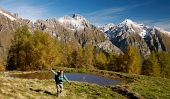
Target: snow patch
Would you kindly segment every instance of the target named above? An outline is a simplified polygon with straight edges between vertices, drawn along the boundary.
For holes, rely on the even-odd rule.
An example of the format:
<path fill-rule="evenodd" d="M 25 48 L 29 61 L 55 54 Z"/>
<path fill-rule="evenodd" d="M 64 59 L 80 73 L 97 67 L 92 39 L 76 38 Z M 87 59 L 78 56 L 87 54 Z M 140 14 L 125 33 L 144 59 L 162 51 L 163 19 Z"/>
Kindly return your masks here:
<path fill-rule="evenodd" d="M 1 10 L 0 13 L 7 17 L 13 21 L 16 20 L 15 18 L 7 14 L 2 12 Z"/>
<path fill-rule="evenodd" d="M 149 30 L 144 30 L 143 28 L 143 31 L 139 34 L 142 38 L 146 38 L 149 33 Z"/>

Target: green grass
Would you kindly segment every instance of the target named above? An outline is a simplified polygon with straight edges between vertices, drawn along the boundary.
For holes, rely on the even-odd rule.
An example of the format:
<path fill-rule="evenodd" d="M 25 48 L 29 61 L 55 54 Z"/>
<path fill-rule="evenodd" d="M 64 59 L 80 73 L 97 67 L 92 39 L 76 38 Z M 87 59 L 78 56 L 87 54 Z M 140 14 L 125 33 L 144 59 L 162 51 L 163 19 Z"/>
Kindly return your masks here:
<path fill-rule="evenodd" d="M 120 80 L 122 82 L 120 85 L 112 86 L 100 86 L 95 84 L 91 84 L 84 82 L 74 82 L 70 85 L 66 82 L 64 82 L 64 90 L 60 99 L 127 99 L 127 96 L 117 93 L 119 92 L 113 91 L 113 89 L 121 87 L 126 89 L 127 91 L 128 89 L 128 93 L 136 94 L 140 94 L 143 98 L 150 99 L 170 99 L 170 79 L 161 78 L 155 77 L 151 77 L 139 75 L 122 73 L 109 71 L 96 70 L 88 69 L 82 69 L 64 68 L 65 72 L 76 73 L 85 73 L 98 75 L 109 78 L 114 79 Z M 33 79 L 33 80 L 14 78 L 6 78 L 4 72 L 2 72 L 0 77 L 0 96 L 4 99 L 12 98 L 23 99 L 51 99 L 56 98 L 56 88 L 55 81 L 53 80 L 41 80 Z M 20 72 L 15 71 L 11 73 L 22 73 L 24 72 Z M 59 69 L 58 67 L 57 70 Z"/>
<path fill-rule="evenodd" d="M 164 99 L 170 99 L 170 79 L 163 78 L 157 77 L 152 77 L 141 75 L 131 74 L 116 72 L 100 70 L 84 69 L 79 69 L 65 68 L 65 71 L 69 72 L 73 72 L 88 73 L 98 75 L 109 78 L 114 79 L 120 80 L 122 83 L 119 85 L 115 86 L 111 86 L 111 88 L 121 87 L 125 87 L 128 90 L 130 90 L 130 93 L 137 93 L 144 97 L 144 98 L 149 99 L 157 99 L 155 98 Z"/>
<path fill-rule="evenodd" d="M 140 76 L 135 78 L 137 79 L 133 82 L 128 84 L 123 85 L 126 86 L 129 90 L 130 88 L 132 92 L 137 92 L 139 93 L 144 97 L 148 99 L 154 98 L 165 99 L 165 98 L 168 99 L 170 98 L 170 79 L 158 78 L 154 77 Z"/>

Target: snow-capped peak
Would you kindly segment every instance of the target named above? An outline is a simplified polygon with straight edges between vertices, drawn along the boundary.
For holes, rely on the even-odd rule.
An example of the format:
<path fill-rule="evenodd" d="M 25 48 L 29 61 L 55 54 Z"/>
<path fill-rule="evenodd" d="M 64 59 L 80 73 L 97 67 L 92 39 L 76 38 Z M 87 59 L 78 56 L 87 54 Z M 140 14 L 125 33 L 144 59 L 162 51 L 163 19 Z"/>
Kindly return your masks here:
<path fill-rule="evenodd" d="M 64 20 L 71 20 L 73 19 L 69 16 L 66 15 L 62 17 Z"/>
<path fill-rule="evenodd" d="M 129 19 L 126 19 L 117 26 L 119 27 L 124 27 L 124 26 L 128 27 L 126 26 L 131 27 L 132 25 L 136 27 L 140 27 L 144 25 L 140 24 L 138 24 Z"/>
<path fill-rule="evenodd" d="M 79 24 L 80 25 L 90 25 L 90 22 L 85 18 L 79 14 L 74 14 L 73 16 L 73 20 L 74 18 Z"/>
<path fill-rule="evenodd" d="M 138 23 L 131 21 L 133 20 L 127 19 L 125 19 L 125 20 L 121 22 L 121 23 L 116 26 L 115 26 L 108 31 L 107 33 L 111 34 L 109 35 L 113 37 L 114 37 L 122 35 L 124 35 L 124 38 L 126 38 L 133 34 L 137 33 L 143 38 L 144 38 L 148 35 L 148 31 L 149 29 L 148 28 L 150 27 L 148 27 L 143 24 L 136 24 Z M 108 32 L 110 31 L 110 33 Z"/>
<path fill-rule="evenodd" d="M 74 19 L 69 16 L 64 16 L 61 18 L 59 18 L 59 22 L 63 23 L 66 22 L 71 22 L 71 20 L 73 24 L 74 23 Z"/>
<path fill-rule="evenodd" d="M 138 23 L 131 21 L 133 20 L 127 19 L 126 18 L 123 22 L 118 25 L 119 27 L 123 28 L 128 27 L 130 30 L 134 32 L 139 33 L 139 35 L 143 38 L 147 37 L 148 33 L 149 33 L 150 29 L 149 27 L 144 25 L 145 24 L 136 24 Z"/>
<path fill-rule="evenodd" d="M 71 30 L 76 29 L 84 29 L 85 27 L 89 27 L 90 26 L 90 22 L 88 22 L 85 18 L 78 14 L 74 14 L 73 17 L 67 16 L 65 16 L 61 18 L 59 18 L 59 22 L 65 25 L 69 26 L 69 27 Z"/>
<path fill-rule="evenodd" d="M 76 20 L 78 20 L 82 19 L 87 20 L 79 14 L 73 14 L 73 18 Z"/>
<path fill-rule="evenodd" d="M 0 13 L 7 17 L 13 21 L 13 20 L 17 20 L 15 18 L 10 15 L 6 13 L 5 14 L 5 10 L 4 12 L 2 8 L 0 8 Z"/>
<path fill-rule="evenodd" d="M 134 22 L 133 21 L 129 19 L 125 19 L 121 24 L 133 24 Z"/>

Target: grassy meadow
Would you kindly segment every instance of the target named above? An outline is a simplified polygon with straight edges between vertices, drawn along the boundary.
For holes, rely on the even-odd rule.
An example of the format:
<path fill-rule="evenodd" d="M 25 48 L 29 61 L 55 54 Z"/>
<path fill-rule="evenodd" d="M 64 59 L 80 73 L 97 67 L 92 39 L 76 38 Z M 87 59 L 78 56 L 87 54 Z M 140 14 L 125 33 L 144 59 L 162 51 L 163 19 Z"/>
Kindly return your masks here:
<path fill-rule="evenodd" d="M 120 85 L 112 86 L 100 86 L 95 84 L 91 84 L 84 82 L 79 82 L 73 81 L 70 86 L 67 82 L 64 82 L 64 90 L 60 98 L 58 99 L 125 99 L 129 98 L 144 99 L 170 99 L 170 79 L 167 79 L 155 77 L 151 77 L 139 75 L 130 74 L 122 73 L 107 71 L 98 70 L 86 69 L 80 69 L 64 68 L 65 71 L 71 73 L 85 73 L 98 75 L 109 78 L 114 79 L 120 80 L 122 82 Z M 17 72 L 1 72 L 0 75 L 0 97 L 3 99 L 53 99 L 57 98 L 56 95 L 56 87 L 55 82 L 53 79 L 49 80 L 27 79 L 13 78 L 9 78 L 5 77 L 9 74 L 18 73 L 25 73 L 23 72 L 15 71 Z M 44 71 L 42 72 L 46 72 L 48 71 Z"/>

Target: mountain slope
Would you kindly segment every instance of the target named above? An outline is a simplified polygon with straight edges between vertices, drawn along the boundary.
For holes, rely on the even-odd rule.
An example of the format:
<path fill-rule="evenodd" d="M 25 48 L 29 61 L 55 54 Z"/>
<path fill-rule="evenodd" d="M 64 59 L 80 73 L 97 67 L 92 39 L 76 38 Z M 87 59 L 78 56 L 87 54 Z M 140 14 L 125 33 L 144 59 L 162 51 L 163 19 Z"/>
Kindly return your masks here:
<path fill-rule="evenodd" d="M 26 19 L 24 19 L 20 18 L 18 14 L 14 13 L 16 14 L 9 13 L 11 12 L 6 11 L 2 8 L 0 8 L 0 53 L 1 59 L 2 57 L 5 61 L 6 60 L 9 48 L 10 48 L 11 42 L 12 37 L 13 39 L 13 34 L 16 30 L 18 28 L 26 24 L 33 24 L 30 20 Z"/>
<path fill-rule="evenodd" d="M 83 47 L 87 44 L 91 44 L 94 46 L 100 47 L 101 48 L 107 51 L 112 52 L 119 53 L 117 54 L 122 53 L 121 50 L 111 43 L 105 34 L 102 32 L 95 26 L 91 24 L 85 18 L 80 15 L 74 13 L 73 18 L 72 18 L 68 16 L 64 16 L 64 17 L 58 19 L 56 18 L 52 18 L 45 20 L 47 21 L 41 20 L 37 20 L 34 25 L 34 30 L 37 28 L 48 32 L 52 35 L 56 37 L 60 40 L 66 42 L 66 41 L 70 43 L 72 45 L 78 45 Z"/>
<path fill-rule="evenodd" d="M 152 50 L 161 51 L 165 51 L 170 53 L 170 44 L 168 40 L 170 39 L 170 33 L 166 31 L 164 31 L 164 30 L 157 27 L 152 27 L 152 29 L 151 27 L 147 37 L 146 36 L 145 40 L 148 45 L 151 51 Z"/>
<path fill-rule="evenodd" d="M 159 51 L 165 51 L 170 52 L 170 42 L 169 44 L 168 39 L 170 39 L 170 32 L 164 31 L 164 30 L 154 26 L 155 27 L 148 28 L 150 27 L 143 25 L 145 24 L 138 24 L 134 22 L 129 19 L 127 19 L 125 20 L 116 26 L 114 26 L 106 31 L 105 32 L 113 44 L 117 46 L 119 48 L 124 52 L 126 51 L 126 47 L 129 45 L 132 45 L 137 46 L 141 54 L 146 59 L 152 50 Z"/>
<path fill-rule="evenodd" d="M 19 27 L 19 23 L 17 22 L 15 17 L 9 12 L 5 11 L 4 9 L 0 8 L 0 54 L 1 58 L 6 59 L 6 56 L 8 52 L 8 49 L 10 48 L 11 42 L 12 37 L 13 39 L 12 32 L 13 34 L 18 27 Z"/>
<path fill-rule="evenodd" d="M 148 48 L 147 44 L 143 38 L 144 37 L 145 37 L 147 33 L 144 33 L 144 31 L 147 31 L 148 27 L 147 27 L 142 24 L 138 24 L 128 19 L 125 20 L 121 23 L 116 26 L 113 27 L 109 30 L 110 34 L 109 33 L 111 42 L 119 48 L 124 52 L 126 51 L 126 47 L 129 45 L 133 45 L 137 47 L 138 48 L 140 52 L 143 57 L 143 58 L 147 58 L 147 57 L 150 53 L 149 46 Z"/>

